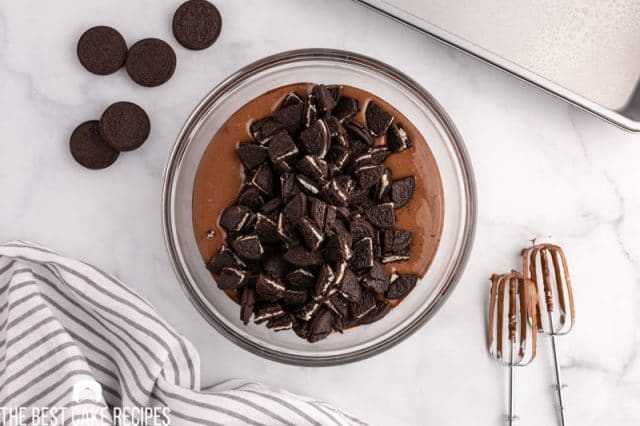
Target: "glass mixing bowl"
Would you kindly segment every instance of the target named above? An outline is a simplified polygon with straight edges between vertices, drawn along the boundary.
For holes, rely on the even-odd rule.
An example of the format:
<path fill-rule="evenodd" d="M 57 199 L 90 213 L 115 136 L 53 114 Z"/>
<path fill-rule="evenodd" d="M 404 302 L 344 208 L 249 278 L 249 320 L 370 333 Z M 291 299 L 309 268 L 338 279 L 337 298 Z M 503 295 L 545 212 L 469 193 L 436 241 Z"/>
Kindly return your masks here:
<path fill-rule="evenodd" d="M 351 52 L 322 49 L 309 49 L 284 52 L 268 57 L 239 70 L 212 90 L 194 110 L 179 135 L 165 171 L 162 206 L 164 231 L 170 258 L 178 278 L 192 303 L 214 328 L 237 344 L 254 353 L 276 361 L 304 365 L 331 365 L 349 362 L 368 357 L 391 347 L 410 335 L 427 322 L 444 303 L 456 284 L 465 266 L 473 240 L 476 218 L 475 186 L 471 166 L 462 139 L 447 114 L 426 90 L 401 72 L 382 62 Z M 383 319 L 372 324 L 356 327 L 313 344 L 304 341 L 291 332 L 274 332 L 261 325 L 250 324 L 246 326 L 239 320 L 239 306 L 218 289 L 199 252 L 192 223 L 192 202 L 194 178 L 201 156 L 212 138 L 229 116 L 250 100 L 274 88 L 300 82 L 352 85 L 375 94 L 394 106 L 412 122 L 425 138 L 439 166 L 444 190 L 444 226 L 439 247 L 428 272 L 411 293 Z"/>

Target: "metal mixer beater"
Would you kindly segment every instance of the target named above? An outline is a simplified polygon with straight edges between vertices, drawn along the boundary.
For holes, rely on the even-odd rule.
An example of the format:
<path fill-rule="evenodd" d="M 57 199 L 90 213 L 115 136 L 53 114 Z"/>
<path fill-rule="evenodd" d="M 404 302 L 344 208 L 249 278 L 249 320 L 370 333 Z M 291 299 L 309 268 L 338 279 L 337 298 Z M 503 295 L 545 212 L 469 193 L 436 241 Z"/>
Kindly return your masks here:
<path fill-rule="evenodd" d="M 488 325 L 488 343 L 490 355 L 502 363 L 509 366 L 509 405 L 507 419 L 510 426 L 518 418 L 514 413 L 514 394 L 515 376 L 514 367 L 527 365 L 535 358 L 538 321 L 537 308 L 537 291 L 536 284 L 521 273 L 514 271 L 500 275 L 493 275 L 490 280 L 491 282 Z"/>
<path fill-rule="evenodd" d="M 550 336 L 553 354 L 556 379 L 556 391 L 559 404 L 561 425 L 565 425 L 566 421 L 565 414 L 565 404 L 563 390 L 566 386 L 562 383 L 561 372 L 559 364 L 556 337 L 567 333 L 571 330 L 575 319 L 575 310 L 572 289 L 565 254 L 559 246 L 550 244 L 538 244 L 522 251 L 522 261 L 523 273 L 529 278 L 536 283 L 539 296 L 537 307 L 537 314 L 539 319 L 538 326 L 539 330 Z"/>

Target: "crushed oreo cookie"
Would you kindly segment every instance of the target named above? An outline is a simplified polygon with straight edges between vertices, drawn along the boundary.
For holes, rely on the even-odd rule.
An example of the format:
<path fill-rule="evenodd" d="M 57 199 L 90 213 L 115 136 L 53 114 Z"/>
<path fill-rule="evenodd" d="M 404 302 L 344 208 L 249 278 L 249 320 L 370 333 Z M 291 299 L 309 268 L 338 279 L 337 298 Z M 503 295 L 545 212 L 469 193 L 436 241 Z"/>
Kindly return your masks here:
<path fill-rule="evenodd" d="M 253 140 L 240 143 L 235 151 L 244 167 L 245 181 L 236 203 L 225 210 L 218 221 L 226 231 L 226 243 L 208 265 L 222 291 L 234 290 L 240 307 L 240 319 L 246 324 L 251 320 L 274 331 L 291 330 L 311 343 L 324 339 L 333 332 L 379 320 L 390 312 L 392 305 L 389 301 L 403 298 L 416 286 L 418 276 L 387 273 L 386 264 L 409 259 L 413 233 L 396 227 L 395 210 L 408 204 L 416 189 L 416 181 L 413 175 L 395 180 L 385 162 L 389 156 L 412 147 L 408 137 L 389 112 L 372 100 L 361 106 L 357 100 L 343 94 L 340 85 L 315 85 L 309 94 L 289 93 L 272 115 L 248 124 Z M 356 120 L 363 108 L 365 123 Z"/>
<path fill-rule="evenodd" d="M 399 299 L 405 296 L 416 286 L 417 282 L 417 277 L 410 275 L 396 275 L 394 274 L 391 278 L 389 287 L 386 292 L 386 297 L 389 299 Z"/>
<path fill-rule="evenodd" d="M 384 135 L 389 127 L 393 121 L 393 116 L 380 107 L 376 103 L 372 101 L 368 105 L 365 113 L 366 117 L 367 126 L 370 132 L 375 136 L 379 136 Z"/>
<path fill-rule="evenodd" d="M 391 194 L 391 199 L 393 203 L 395 208 L 399 208 L 404 206 L 412 197 L 415 190 L 415 184 L 416 184 L 414 176 L 410 176 L 405 178 L 397 180 L 392 183 L 390 188 Z"/>

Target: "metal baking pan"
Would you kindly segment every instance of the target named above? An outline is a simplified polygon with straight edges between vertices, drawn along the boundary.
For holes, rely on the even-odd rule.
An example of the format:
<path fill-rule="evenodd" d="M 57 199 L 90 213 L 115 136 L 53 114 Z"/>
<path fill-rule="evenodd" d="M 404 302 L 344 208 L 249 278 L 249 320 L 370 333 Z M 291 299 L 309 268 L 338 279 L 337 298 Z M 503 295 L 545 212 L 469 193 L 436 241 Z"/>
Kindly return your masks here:
<path fill-rule="evenodd" d="M 534 85 L 627 131 L 640 132 L 640 24 L 640 6 L 636 0 L 627 0 L 623 2 L 558 0 L 551 2 L 533 2 L 529 0 L 463 0 L 459 1 L 441 0 L 355 0 L 383 14 L 425 33 L 434 38 L 459 49 Z"/>

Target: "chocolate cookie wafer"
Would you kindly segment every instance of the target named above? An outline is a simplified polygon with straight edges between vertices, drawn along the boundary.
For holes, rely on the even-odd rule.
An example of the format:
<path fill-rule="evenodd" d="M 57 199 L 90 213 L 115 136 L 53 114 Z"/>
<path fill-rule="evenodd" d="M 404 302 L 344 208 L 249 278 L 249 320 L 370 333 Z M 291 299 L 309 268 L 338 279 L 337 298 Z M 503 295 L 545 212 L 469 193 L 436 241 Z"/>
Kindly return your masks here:
<path fill-rule="evenodd" d="M 118 151 L 130 151 L 135 149 L 142 145 L 148 137 L 150 132 L 150 124 L 149 117 L 143 109 L 134 103 L 130 102 L 120 101 L 108 106 L 101 116 L 100 123 L 100 131 L 106 142 L 112 147 Z"/>
<path fill-rule="evenodd" d="M 137 83 L 143 86 L 150 87 L 158 86 L 169 80 L 172 76 L 176 67 L 176 56 L 172 47 L 162 40 L 155 38 L 148 38 L 136 42 L 129 50 L 126 61 L 126 70 L 130 77 Z"/>
<path fill-rule="evenodd" d="M 119 156 L 119 152 L 107 144 L 103 137 L 101 136 L 99 128 L 99 123 L 96 119 L 82 123 L 72 132 L 69 143 L 70 151 L 74 159 L 81 165 L 90 169 L 102 169 L 107 167 L 114 163 Z"/>
<path fill-rule="evenodd" d="M 77 45 L 77 55 L 80 62 L 87 70 L 95 74 L 104 75 L 114 73 L 124 65 L 127 54 L 127 46 L 125 41 L 121 34 L 113 28 L 106 26 L 96 26 L 85 31 L 80 38 Z"/>
<path fill-rule="evenodd" d="M 172 23 L 173 34 L 181 45 L 189 49 L 196 50 L 206 49 L 216 41 L 220 34 L 222 26 L 222 18 L 217 8 L 212 4 L 205 0 L 189 0 L 182 4 L 175 12 Z"/>

